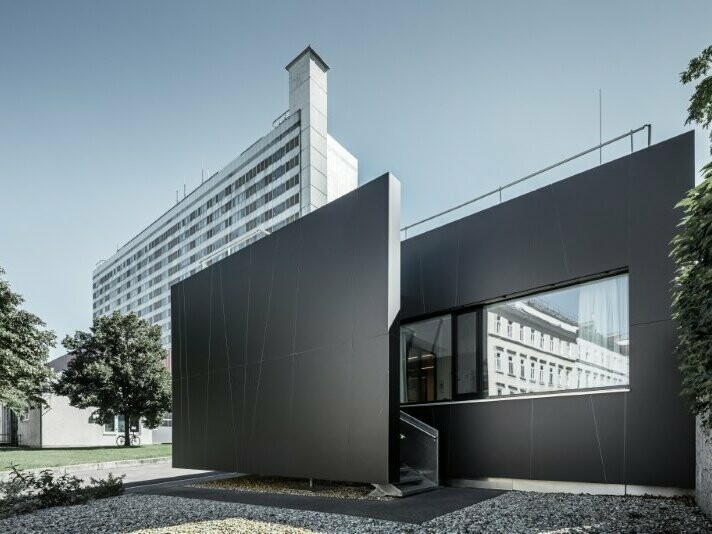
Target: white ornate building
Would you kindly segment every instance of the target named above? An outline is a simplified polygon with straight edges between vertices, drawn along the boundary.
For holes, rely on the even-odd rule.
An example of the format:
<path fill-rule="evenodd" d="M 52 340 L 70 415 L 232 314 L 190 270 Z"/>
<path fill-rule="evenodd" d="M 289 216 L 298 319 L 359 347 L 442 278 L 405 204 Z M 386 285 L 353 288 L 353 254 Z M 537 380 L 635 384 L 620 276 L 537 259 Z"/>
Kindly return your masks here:
<path fill-rule="evenodd" d="M 613 339 L 583 339 L 579 323 L 575 319 L 540 300 L 534 298 L 491 307 L 488 311 L 487 364 L 488 382 L 491 396 L 628 385 L 628 359 L 627 340 Z"/>

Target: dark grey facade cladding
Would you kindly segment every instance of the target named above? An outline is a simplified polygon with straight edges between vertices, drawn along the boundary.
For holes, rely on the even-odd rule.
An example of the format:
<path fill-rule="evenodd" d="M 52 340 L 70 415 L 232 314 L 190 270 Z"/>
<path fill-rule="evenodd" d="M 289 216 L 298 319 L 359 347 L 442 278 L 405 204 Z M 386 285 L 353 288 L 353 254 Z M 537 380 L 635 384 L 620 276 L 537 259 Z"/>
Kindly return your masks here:
<path fill-rule="evenodd" d="M 175 285 L 171 288 L 173 403 L 173 466 L 271 475 L 383 483 L 397 479 L 398 371 L 398 300 L 392 302 L 400 284 L 399 182 L 387 174 L 332 202 Z"/>
<path fill-rule="evenodd" d="M 402 321 L 547 288 L 555 284 L 622 269 L 629 271 L 630 355 L 630 385 L 629 392 L 531 399 L 516 399 L 407 408 L 408 412 L 440 430 L 441 472 L 444 479 L 472 479 L 491 477 L 665 486 L 689 488 L 694 486 L 695 441 L 693 419 L 679 395 L 680 379 L 675 356 L 676 332 L 671 317 L 670 283 L 675 269 L 668 256 L 669 246 L 682 213 L 672 208 L 694 184 L 694 137 L 691 131 L 661 143 L 405 241 L 402 247 Z"/>

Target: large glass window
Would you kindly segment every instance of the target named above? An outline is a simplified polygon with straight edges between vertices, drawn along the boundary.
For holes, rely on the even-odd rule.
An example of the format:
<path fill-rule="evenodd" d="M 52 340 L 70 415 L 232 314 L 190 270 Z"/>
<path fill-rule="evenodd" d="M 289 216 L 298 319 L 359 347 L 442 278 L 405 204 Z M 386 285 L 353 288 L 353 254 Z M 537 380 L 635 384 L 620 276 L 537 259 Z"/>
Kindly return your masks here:
<path fill-rule="evenodd" d="M 629 382 L 628 274 L 624 274 L 452 314 L 401 325 L 401 403 L 415 403 L 479 397 L 627 386 Z"/>
<path fill-rule="evenodd" d="M 502 374 L 498 372 L 502 350 L 517 350 L 521 357 L 531 360 L 530 380 L 534 380 L 535 362 L 539 362 L 535 382 L 531 384 L 530 393 L 629 385 L 628 275 L 624 274 L 497 304 L 486 308 L 487 332 L 487 372 L 488 394 L 493 396 L 510 394 L 520 381 L 504 373 L 505 387 L 501 387 Z M 508 325 L 514 323 L 520 330 L 526 328 L 532 332 L 531 339 L 524 342 L 511 340 L 496 326 L 503 323 Z"/>
<path fill-rule="evenodd" d="M 452 398 L 452 334 L 451 319 L 449 315 L 401 326 L 401 402 L 423 402 L 439 400 L 447 400 Z"/>

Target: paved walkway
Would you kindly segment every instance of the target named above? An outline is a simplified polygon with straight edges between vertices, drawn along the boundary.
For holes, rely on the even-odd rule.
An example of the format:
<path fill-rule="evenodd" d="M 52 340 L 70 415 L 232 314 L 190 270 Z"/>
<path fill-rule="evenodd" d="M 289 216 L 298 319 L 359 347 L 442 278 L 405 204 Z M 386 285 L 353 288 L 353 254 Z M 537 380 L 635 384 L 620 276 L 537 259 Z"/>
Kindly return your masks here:
<path fill-rule="evenodd" d="M 162 463 L 149 464 L 98 470 L 90 470 L 74 472 L 71 474 L 87 481 L 90 477 L 99 478 L 106 478 L 110 472 L 115 476 L 125 475 L 124 482 L 127 488 L 149 484 L 167 483 L 190 479 L 209 477 L 216 475 L 215 472 L 209 471 L 173 468 L 170 462 L 160 462 Z"/>
<path fill-rule="evenodd" d="M 500 495 L 505 492 L 494 490 L 444 487 L 433 491 L 419 494 L 400 499 L 382 500 L 356 499 L 249 492 L 225 489 L 199 488 L 190 485 L 198 481 L 194 479 L 138 486 L 128 489 L 131 494 L 145 494 L 255 505 L 286 509 L 337 514 L 414 524 L 419 524 L 434 518 L 472 505 Z M 231 474 L 205 473 L 201 476 L 227 477 Z"/>

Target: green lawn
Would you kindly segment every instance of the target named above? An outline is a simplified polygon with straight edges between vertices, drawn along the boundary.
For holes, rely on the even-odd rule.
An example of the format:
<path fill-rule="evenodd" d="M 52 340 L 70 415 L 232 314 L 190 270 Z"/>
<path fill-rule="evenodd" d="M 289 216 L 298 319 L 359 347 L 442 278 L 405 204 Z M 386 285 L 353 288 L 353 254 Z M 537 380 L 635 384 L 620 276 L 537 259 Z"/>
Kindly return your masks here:
<path fill-rule="evenodd" d="M 166 456 L 172 456 L 171 444 L 160 444 L 126 448 L 117 446 L 101 447 L 32 449 L 16 448 L 0 448 L 0 471 L 8 470 L 10 464 L 15 464 L 21 468 L 28 469 L 46 467 L 53 467 L 87 463 L 148 458 Z"/>

